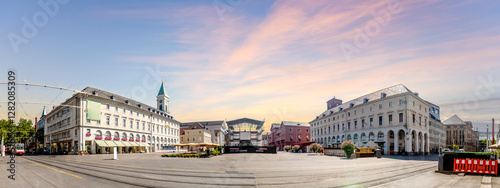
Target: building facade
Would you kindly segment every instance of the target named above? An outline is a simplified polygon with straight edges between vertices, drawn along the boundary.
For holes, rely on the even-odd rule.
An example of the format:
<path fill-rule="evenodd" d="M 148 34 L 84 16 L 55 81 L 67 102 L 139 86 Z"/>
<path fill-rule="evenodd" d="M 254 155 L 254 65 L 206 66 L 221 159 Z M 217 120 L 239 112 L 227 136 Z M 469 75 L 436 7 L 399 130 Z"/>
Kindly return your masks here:
<path fill-rule="evenodd" d="M 181 124 L 170 115 L 169 104 L 169 98 L 162 83 L 157 98 L 157 108 L 152 107 L 130 99 L 105 91 L 90 87 L 85 88 L 83 91 L 75 94 L 42 118 L 45 122 L 44 131 L 46 148 L 49 148 L 51 153 L 60 153 L 76 151 L 86 151 L 91 154 L 102 153 L 112 153 L 112 147 L 118 147 L 118 153 L 141 152 L 153 152 L 163 148 L 169 145 L 179 143 L 179 125 Z"/>
<path fill-rule="evenodd" d="M 373 141 L 379 145 L 383 150 L 384 154 L 425 154 L 429 152 L 429 111 L 431 105 L 403 85 L 400 84 L 365 95 L 344 103 L 340 100 L 335 98 L 327 102 L 327 110 L 322 113 L 310 122 L 313 142 L 319 143 L 326 147 L 330 147 L 339 148 L 342 142 L 346 140 L 351 140 L 356 143 L 359 142 L 365 143 L 369 141 Z"/>
<path fill-rule="evenodd" d="M 228 146 L 263 146 L 262 137 L 264 121 L 262 121 L 246 118 L 243 118 L 234 120 L 227 122 L 228 130 Z"/>
<path fill-rule="evenodd" d="M 190 126 L 194 123 L 198 123 L 205 127 L 209 132 L 210 130 L 211 139 L 211 143 L 218 144 L 222 146 L 227 145 L 228 145 L 228 136 L 227 138 L 228 133 L 228 129 L 226 121 L 198 121 L 200 122 L 195 122 L 181 123 L 180 126 L 182 128 L 186 128 Z"/>
<path fill-rule="evenodd" d="M 289 146 L 300 145 L 305 152 L 307 145 L 311 144 L 310 127 L 309 123 L 299 122 L 283 121 L 278 126 L 273 123 L 270 130 L 271 131 L 270 135 L 274 137 L 271 142 L 270 141 L 268 145 L 278 147 L 278 150 L 283 150 L 284 146 Z"/>
<path fill-rule="evenodd" d="M 180 139 L 181 137 L 180 143 L 182 144 L 195 143 L 213 143 L 212 140 L 211 133 L 212 132 L 207 129 L 201 124 L 197 122 L 191 125 L 180 130 L 181 134 Z"/>
<path fill-rule="evenodd" d="M 446 146 L 446 129 L 443 123 L 441 122 L 440 117 L 440 107 L 432 103 L 428 102 L 431 106 L 429 110 L 429 142 L 430 152 L 433 153 L 439 153 L 439 149 L 441 148 L 445 148 Z"/>
<path fill-rule="evenodd" d="M 460 149 L 464 149 L 465 151 L 469 151 L 473 152 L 478 151 L 479 139 L 477 131 L 474 131 L 472 123 L 469 121 L 464 121 L 456 115 L 454 115 L 442 123 L 446 126 L 446 147 L 451 148 L 452 145 L 458 145 Z"/>

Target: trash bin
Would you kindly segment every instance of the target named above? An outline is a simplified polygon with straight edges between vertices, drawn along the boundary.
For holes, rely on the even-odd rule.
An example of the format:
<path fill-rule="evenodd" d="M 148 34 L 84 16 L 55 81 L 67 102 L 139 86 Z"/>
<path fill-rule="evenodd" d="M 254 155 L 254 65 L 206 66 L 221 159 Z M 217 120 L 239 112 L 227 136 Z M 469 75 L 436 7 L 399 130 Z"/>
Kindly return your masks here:
<path fill-rule="evenodd" d="M 377 158 L 381 158 L 381 150 L 380 149 L 376 149 L 375 151 L 375 155 Z"/>

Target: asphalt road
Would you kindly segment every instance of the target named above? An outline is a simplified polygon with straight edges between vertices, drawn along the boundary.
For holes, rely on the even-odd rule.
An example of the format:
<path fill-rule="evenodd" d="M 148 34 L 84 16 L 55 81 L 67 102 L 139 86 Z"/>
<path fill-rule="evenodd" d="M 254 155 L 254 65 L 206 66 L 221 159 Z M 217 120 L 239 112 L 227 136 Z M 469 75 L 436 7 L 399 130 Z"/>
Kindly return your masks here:
<path fill-rule="evenodd" d="M 277 154 L 227 154 L 206 159 L 190 158 L 161 158 L 159 153 L 141 154 L 123 154 L 118 156 L 119 160 L 111 160 L 112 155 L 100 155 L 80 156 L 72 155 L 50 156 L 32 156 L 16 157 L 16 180 L 11 180 L 7 178 L 9 174 L 7 161 L 11 158 L 5 157 L 1 158 L 0 187 L 146 187 L 302 187 L 448 187 L 480 187 L 484 177 L 480 175 L 468 175 L 464 176 L 441 174 L 433 172 L 437 169 L 437 156 L 385 156 L 381 159 L 372 158 L 349 159 L 327 156 L 319 156 L 308 154 L 285 153 L 281 152 Z M 491 177 L 491 183 L 492 187 L 500 186 L 500 177 Z"/>

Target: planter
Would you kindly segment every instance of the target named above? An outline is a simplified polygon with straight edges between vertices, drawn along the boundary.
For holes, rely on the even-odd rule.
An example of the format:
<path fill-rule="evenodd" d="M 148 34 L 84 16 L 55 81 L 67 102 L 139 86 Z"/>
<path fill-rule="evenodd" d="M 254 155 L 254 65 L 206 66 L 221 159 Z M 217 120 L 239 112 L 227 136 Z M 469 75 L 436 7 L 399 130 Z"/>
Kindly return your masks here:
<path fill-rule="evenodd" d="M 146 142 L 146 140 L 142 140 L 142 142 Z"/>
<path fill-rule="evenodd" d="M 130 138 L 129 141 L 134 141 L 134 139 L 132 138 Z"/>
<path fill-rule="evenodd" d="M 119 141 L 120 139 L 121 138 L 116 138 L 116 137 L 112 140 L 116 140 Z"/>
<path fill-rule="evenodd" d="M 86 133 L 86 136 L 91 136 L 91 133 Z"/>
<path fill-rule="evenodd" d="M 97 136 L 96 135 L 95 140 L 102 140 L 104 138 L 101 136 Z"/>
<path fill-rule="evenodd" d="M 105 140 L 111 140 L 113 138 L 109 137 L 105 137 Z"/>
<path fill-rule="evenodd" d="M 141 140 L 139 139 L 134 140 L 137 142 L 138 142 Z"/>
<path fill-rule="evenodd" d="M 127 138 L 123 138 L 120 140 L 124 141 L 127 141 Z"/>

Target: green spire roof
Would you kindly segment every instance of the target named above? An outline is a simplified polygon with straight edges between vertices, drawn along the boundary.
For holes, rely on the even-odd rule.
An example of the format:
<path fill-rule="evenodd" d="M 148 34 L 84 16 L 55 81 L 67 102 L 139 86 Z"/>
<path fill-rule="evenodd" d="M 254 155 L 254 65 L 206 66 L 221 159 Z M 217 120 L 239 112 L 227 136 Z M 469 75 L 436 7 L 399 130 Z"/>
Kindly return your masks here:
<path fill-rule="evenodd" d="M 162 78 L 162 83 L 159 91 L 158 96 L 161 95 L 166 95 L 165 89 L 164 86 L 163 80 Z"/>

